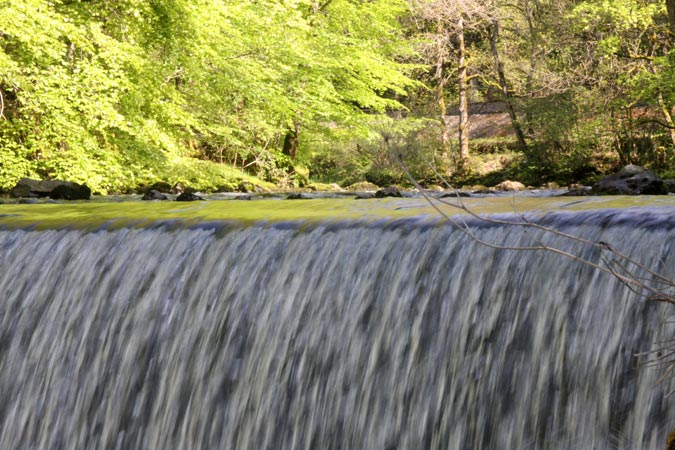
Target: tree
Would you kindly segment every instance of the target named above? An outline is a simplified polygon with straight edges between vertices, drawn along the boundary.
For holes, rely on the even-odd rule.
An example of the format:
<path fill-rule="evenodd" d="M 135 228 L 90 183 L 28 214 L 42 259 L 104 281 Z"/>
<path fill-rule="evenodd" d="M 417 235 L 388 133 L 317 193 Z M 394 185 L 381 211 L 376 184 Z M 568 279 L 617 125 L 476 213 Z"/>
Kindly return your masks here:
<path fill-rule="evenodd" d="M 454 59 L 456 66 L 456 77 L 458 96 L 459 124 L 457 132 L 459 148 L 455 165 L 461 171 L 469 157 L 469 111 L 468 92 L 470 78 L 466 42 L 465 38 L 468 31 L 473 31 L 485 25 L 490 16 L 490 5 L 476 0 L 422 0 L 413 5 L 420 19 L 428 24 L 428 37 L 434 44 L 427 53 L 431 62 L 435 68 L 436 92 L 441 120 L 443 124 L 441 162 L 443 166 L 447 161 L 450 147 L 451 125 L 447 117 L 446 96 L 447 85 L 450 79 L 448 72 L 454 73 L 448 61 Z"/>
<path fill-rule="evenodd" d="M 408 9 L 402 0 L 378 0 L 371 2 L 337 0 L 320 3 L 310 0 L 244 2 L 168 1 L 82 1 L 12 0 L 1 4 L 2 14 L 15 19 L 0 25 L 0 138 L 3 148 L 0 187 L 8 188 L 21 176 L 62 177 L 90 184 L 96 190 L 104 192 L 155 180 L 161 168 L 191 156 L 239 164 L 247 168 L 269 169 L 284 152 L 292 159 L 302 150 L 302 132 L 339 129 L 364 131 L 364 117 L 402 107 L 397 100 L 414 81 L 408 77 L 409 66 L 398 61 L 411 47 L 402 37 L 400 18 Z"/>

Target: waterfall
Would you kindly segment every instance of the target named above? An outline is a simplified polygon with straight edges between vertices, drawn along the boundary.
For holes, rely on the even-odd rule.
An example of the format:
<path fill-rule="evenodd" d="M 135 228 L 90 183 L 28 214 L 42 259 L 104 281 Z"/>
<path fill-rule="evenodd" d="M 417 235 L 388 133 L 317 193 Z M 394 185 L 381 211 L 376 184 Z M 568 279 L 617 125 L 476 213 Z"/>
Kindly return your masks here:
<path fill-rule="evenodd" d="M 656 383 L 662 372 L 642 367 L 635 353 L 648 351 L 672 332 L 662 323 L 669 309 L 641 299 L 611 276 L 551 253 L 495 250 L 477 244 L 456 228 L 436 220 L 411 218 L 392 221 L 304 223 L 300 222 L 244 224 L 217 222 L 184 225 L 163 222 L 146 228 L 102 228 L 96 231 L 3 229 L 0 238 L 0 449 L 246 449 L 257 450 L 294 449 L 399 450 L 418 449 L 663 449 L 666 436 L 675 424 L 667 394 L 672 382 Z M 675 220 L 662 210 L 637 209 L 548 214 L 540 221 L 595 241 L 608 241 L 660 271 L 673 275 Z M 600 253 L 516 227 L 471 223 L 474 230 L 485 240 L 519 246 L 540 238 L 598 262 Z"/>

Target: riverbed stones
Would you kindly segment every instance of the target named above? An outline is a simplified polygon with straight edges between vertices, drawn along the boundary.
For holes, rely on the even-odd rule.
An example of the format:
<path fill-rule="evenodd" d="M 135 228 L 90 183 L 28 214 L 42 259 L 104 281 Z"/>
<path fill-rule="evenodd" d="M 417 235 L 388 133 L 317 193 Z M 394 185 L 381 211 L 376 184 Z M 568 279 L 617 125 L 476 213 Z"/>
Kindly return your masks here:
<path fill-rule="evenodd" d="M 182 192 L 176 199 L 176 201 L 188 202 L 205 200 L 205 199 L 191 192 Z"/>
<path fill-rule="evenodd" d="M 503 182 L 496 185 L 495 189 L 499 191 L 521 191 L 526 190 L 526 186 L 523 183 L 516 181 L 507 180 Z"/>
<path fill-rule="evenodd" d="M 634 165 L 626 165 L 617 173 L 607 176 L 594 185 L 592 189 L 592 194 L 607 195 L 664 195 L 668 194 L 668 188 L 664 182 L 655 174 L 651 171 L 640 166 Z"/>
<path fill-rule="evenodd" d="M 19 180 L 14 188 L 9 192 L 13 197 L 20 198 L 26 198 L 49 197 L 53 199 L 72 200 L 88 200 L 91 196 L 91 190 L 88 186 L 81 184 L 67 181 L 57 180 L 37 180 L 26 178 Z"/>
<path fill-rule="evenodd" d="M 454 198 L 461 197 L 466 198 L 471 197 L 471 194 L 468 192 L 457 190 L 458 191 L 446 192 L 441 194 L 436 198 Z"/>
<path fill-rule="evenodd" d="M 287 197 L 288 200 L 302 200 L 309 199 L 313 198 L 309 195 L 304 193 L 290 193 Z"/>
<path fill-rule="evenodd" d="M 148 201 L 157 201 L 168 200 L 168 197 L 160 191 L 153 189 L 148 190 L 143 196 L 141 200 Z"/>
<path fill-rule="evenodd" d="M 377 198 L 392 197 L 399 197 L 399 198 L 403 196 L 399 189 L 395 186 L 390 186 L 377 191 L 375 194 L 376 199 Z"/>
<path fill-rule="evenodd" d="M 173 189 L 172 185 L 166 182 L 162 181 L 158 181 L 149 186 L 140 192 L 145 194 L 153 190 L 163 194 L 172 193 Z M 181 186 L 181 193 L 183 189 Z M 182 187 L 182 183 L 180 183 Z"/>
<path fill-rule="evenodd" d="M 371 192 L 356 192 L 356 196 L 355 199 L 358 200 L 363 200 L 375 198 L 375 194 Z"/>

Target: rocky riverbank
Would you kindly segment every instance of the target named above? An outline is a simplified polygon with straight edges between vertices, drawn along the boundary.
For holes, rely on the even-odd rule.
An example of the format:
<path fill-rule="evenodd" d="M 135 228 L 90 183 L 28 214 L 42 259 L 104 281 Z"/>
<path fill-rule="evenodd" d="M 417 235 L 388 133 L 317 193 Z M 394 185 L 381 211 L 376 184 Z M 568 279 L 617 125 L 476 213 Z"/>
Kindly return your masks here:
<path fill-rule="evenodd" d="M 297 200 L 352 197 L 359 200 L 390 197 L 399 198 L 410 198 L 428 196 L 437 198 L 458 197 L 478 197 L 511 195 L 544 197 L 549 196 L 628 195 L 666 195 L 675 192 L 675 180 L 662 180 L 653 172 L 640 166 L 628 165 L 616 173 L 607 176 L 592 186 L 574 185 L 561 187 L 554 183 L 550 183 L 537 187 L 527 186 L 517 181 L 506 180 L 490 188 L 482 185 L 468 186 L 456 189 L 450 187 L 430 186 L 425 190 L 403 188 L 396 186 L 381 187 L 370 183 L 359 183 L 343 188 L 335 184 L 314 186 L 299 190 L 275 192 L 249 182 L 242 182 L 235 191 L 210 193 L 198 192 L 182 183 L 170 184 L 161 182 L 142 188 L 135 194 L 112 196 L 93 196 L 98 199 L 121 200 L 164 201 L 198 201 L 207 199 L 222 200 L 284 199 Z M 23 178 L 9 192 L 9 198 L 0 199 L 3 203 L 44 203 L 67 200 L 90 200 L 92 196 L 91 190 L 87 185 L 61 180 L 38 180 Z"/>

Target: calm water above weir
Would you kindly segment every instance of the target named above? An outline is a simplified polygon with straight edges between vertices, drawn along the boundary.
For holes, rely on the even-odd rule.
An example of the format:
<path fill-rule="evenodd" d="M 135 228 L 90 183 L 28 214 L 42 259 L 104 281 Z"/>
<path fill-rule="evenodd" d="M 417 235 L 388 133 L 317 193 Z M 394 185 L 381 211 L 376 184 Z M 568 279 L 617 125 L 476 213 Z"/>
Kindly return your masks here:
<path fill-rule="evenodd" d="M 675 383 L 655 384 L 662 372 L 640 367 L 634 354 L 655 348 L 654 342 L 672 337 L 673 330 L 661 324 L 669 308 L 645 303 L 613 278 L 550 253 L 491 250 L 439 220 L 417 199 L 376 202 L 367 201 L 217 202 L 184 205 L 162 204 L 0 205 L 0 449 L 349 449 L 460 449 L 660 449 L 675 423 L 672 399 L 664 397 Z M 671 197 L 664 197 L 656 207 L 594 210 L 635 199 L 549 199 L 541 204 L 521 203 L 524 209 L 557 209 L 532 218 L 592 240 L 608 242 L 670 276 L 675 275 L 675 216 Z M 597 261 L 600 253 L 516 228 L 472 223 L 472 229 L 484 239 L 509 245 L 527 245 L 540 239 Z M 492 212 L 513 210 L 511 202 L 478 198 L 473 206 Z"/>

